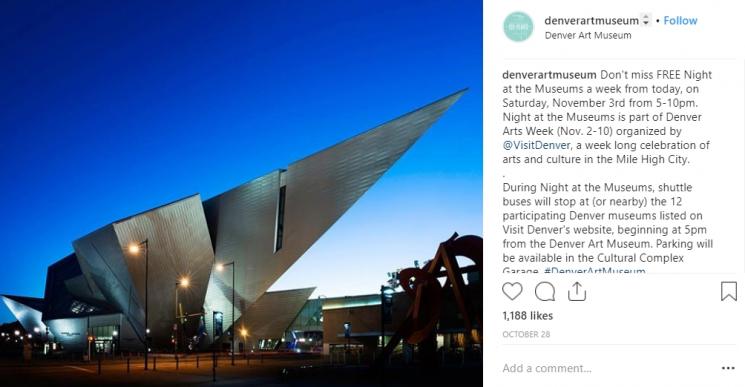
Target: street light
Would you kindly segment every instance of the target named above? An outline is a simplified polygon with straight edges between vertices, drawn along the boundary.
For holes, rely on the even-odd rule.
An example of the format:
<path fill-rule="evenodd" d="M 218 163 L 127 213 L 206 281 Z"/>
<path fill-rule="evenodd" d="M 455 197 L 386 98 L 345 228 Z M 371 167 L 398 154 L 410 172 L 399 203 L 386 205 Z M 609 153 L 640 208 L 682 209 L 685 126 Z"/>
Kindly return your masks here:
<path fill-rule="evenodd" d="M 94 337 L 93 336 L 89 334 L 88 337 L 88 357 L 87 361 L 91 361 L 92 346 L 94 341 Z"/>
<path fill-rule="evenodd" d="M 179 288 L 188 288 L 190 282 L 188 277 L 182 276 L 175 284 L 175 314 L 177 321 L 177 329 L 174 335 L 174 352 L 177 357 L 178 343 L 178 335 L 179 331 L 178 329 L 178 325 L 181 325 L 181 331 L 183 331 L 182 317 L 179 312 L 179 301 L 178 303 Z"/>
<path fill-rule="evenodd" d="M 149 242 L 147 238 L 143 241 L 138 243 L 131 243 L 128 248 L 129 253 L 137 256 L 144 247 L 145 253 L 145 323 L 146 333 L 144 343 L 145 348 L 144 355 L 144 369 L 148 371 L 148 359 L 149 345 L 148 340 L 150 331 L 148 321 L 148 283 L 149 261 Z"/>
<path fill-rule="evenodd" d="M 243 328 L 242 328 L 240 333 L 243 338 L 244 346 L 244 351 L 246 354 L 248 353 L 248 349 L 247 340 L 248 333 L 247 329 Z"/>
<path fill-rule="evenodd" d="M 232 289 L 231 312 L 231 318 L 232 322 L 231 327 L 231 365 L 235 366 L 235 345 L 234 341 L 235 333 L 235 320 L 234 316 L 235 304 L 235 260 L 228 263 L 217 264 L 217 271 L 222 272 L 226 266 L 232 266 L 232 284 L 231 289 Z"/>
<path fill-rule="evenodd" d="M 381 340 L 381 356 L 382 360 L 381 365 L 381 376 L 382 384 L 385 385 L 385 367 L 386 363 L 385 336 L 385 325 L 392 323 L 393 317 L 393 297 L 396 289 L 389 285 L 381 285 L 380 291 L 381 303 L 381 334 L 380 332 Z"/>
<path fill-rule="evenodd" d="M 112 331 L 112 339 L 111 344 L 112 348 L 111 349 L 112 355 L 116 355 L 116 352 L 118 348 L 120 351 L 119 344 L 118 332 L 116 329 Z"/>

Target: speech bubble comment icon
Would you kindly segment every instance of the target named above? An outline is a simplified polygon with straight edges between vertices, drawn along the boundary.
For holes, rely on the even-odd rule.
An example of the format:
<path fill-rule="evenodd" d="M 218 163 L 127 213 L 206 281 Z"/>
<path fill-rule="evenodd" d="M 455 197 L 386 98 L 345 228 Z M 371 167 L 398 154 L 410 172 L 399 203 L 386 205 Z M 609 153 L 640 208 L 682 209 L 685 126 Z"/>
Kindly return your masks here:
<path fill-rule="evenodd" d="M 535 290 L 535 294 L 537 298 L 541 301 L 555 301 L 555 288 L 551 282 L 542 281 L 536 285 Z"/>

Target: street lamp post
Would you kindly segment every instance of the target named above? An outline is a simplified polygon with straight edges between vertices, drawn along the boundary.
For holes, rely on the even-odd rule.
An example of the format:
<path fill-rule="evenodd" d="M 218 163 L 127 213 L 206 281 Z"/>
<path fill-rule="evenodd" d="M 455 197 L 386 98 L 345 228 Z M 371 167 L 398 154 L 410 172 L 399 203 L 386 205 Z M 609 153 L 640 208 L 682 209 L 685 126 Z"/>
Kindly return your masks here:
<path fill-rule="evenodd" d="M 232 284 L 231 289 L 232 289 L 231 312 L 231 321 L 232 319 L 231 328 L 231 365 L 235 366 L 235 320 L 234 316 L 235 304 L 235 261 L 232 261 L 228 263 L 219 264 L 217 267 L 218 271 L 222 271 L 225 266 L 232 266 Z"/>
<path fill-rule="evenodd" d="M 112 333 L 112 340 L 111 345 L 112 355 L 116 355 L 116 350 L 117 350 L 119 346 L 118 327 L 117 325 L 117 327 Z"/>
<path fill-rule="evenodd" d="M 243 338 L 244 350 L 245 355 L 246 353 L 246 357 L 248 357 L 248 352 L 247 339 L 248 331 L 244 328 L 241 329 L 241 334 Z"/>
<path fill-rule="evenodd" d="M 177 320 L 176 331 L 174 334 L 174 353 L 177 358 L 178 345 L 179 341 L 178 339 L 179 331 L 178 326 L 181 325 L 181 331 L 183 331 L 182 317 L 179 312 L 179 304 L 178 299 L 179 291 L 179 287 L 186 288 L 189 286 L 189 277 L 183 277 L 175 283 L 175 315 Z"/>
<path fill-rule="evenodd" d="M 35 327 L 33 328 L 34 334 L 34 339 L 32 343 L 33 344 L 38 344 L 41 340 L 41 332 L 39 327 Z"/>
<path fill-rule="evenodd" d="M 147 238 L 143 241 L 138 243 L 134 243 L 129 246 L 129 252 L 132 254 L 138 254 L 143 247 L 145 251 L 145 324 L 144 357 L 144 369 L 148 371 L 148 359 L 149 345 L 148 341 L 149 337 L 148 314 L 148 294 L 149 250 L 149 242 Z"/>
<path fill-rule="evenodd" d="M 385 337 L 385 325 L 392 322 L 392 315 L 393 295 L 395 291 L 393 287 L 386 285 L 381 285 L 380 291 L 381 303 L 381 311 L 380 309 L 381 318 L 381 385 L 385 386 L 385 372 L 386 362 Z"/>

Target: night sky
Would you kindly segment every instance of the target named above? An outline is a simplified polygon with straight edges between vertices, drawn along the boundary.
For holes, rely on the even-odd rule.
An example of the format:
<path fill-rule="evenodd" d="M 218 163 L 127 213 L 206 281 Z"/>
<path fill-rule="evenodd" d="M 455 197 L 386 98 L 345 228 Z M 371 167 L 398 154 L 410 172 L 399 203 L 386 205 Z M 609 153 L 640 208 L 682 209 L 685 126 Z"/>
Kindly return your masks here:
<path fill-rule="evenodd" d="M 320 0 L 308 1 L 69 1 L 3 0 L 0 4 L 0 223 L 0 293 L 42 297 L 47 266 L 72 252 L 72 241 L 110 222 L 198 192 L 208 198 L 467 86 L 471 89 L 388 173 L 275 284 L 274 290 L 318 285 L 315 297 L 375 293 L 389 272 L 432 257 L 438 244 L 453 233 L 482 234 L 481 1 Z M 4 305 L 0 305 L 0 322 L 13 319 Z"/>

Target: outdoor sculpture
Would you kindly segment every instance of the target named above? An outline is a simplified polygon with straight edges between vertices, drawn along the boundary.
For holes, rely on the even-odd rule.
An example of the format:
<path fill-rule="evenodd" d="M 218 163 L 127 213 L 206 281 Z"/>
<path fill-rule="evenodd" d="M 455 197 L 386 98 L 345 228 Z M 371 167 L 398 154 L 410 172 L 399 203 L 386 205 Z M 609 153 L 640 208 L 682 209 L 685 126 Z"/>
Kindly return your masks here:
<path fill-rule="evenodd" d="M 403 290 L 411 297 L 412 302 L 405 319 L 397 331 L 383 349 L 383 356 L 378 358 L 378 362 L 385 361 L 402 339 L 410 345 L 418 345 L 421 359 L 426 364 L 436 364 L 435 328 L 440 318 L 443 300 L 443 294 L 446 289 L 451 288 L 458 309 L 463 319 L 463 325 L 467 342 L 472 342 L 477 339 L 474 335 L 474 327 L 480 339 L 482 327 L 482 310 L 474 304 L 467 294 L 463 274 L 475 272 L 483 274 L 483 241 L 481 237 L 470 235 L 459 237 L 456 232 L 451 238 L 440 244 L 433 259 L 421 268 L 408 268 L 400 271 L 399 280 Z M 468 258 L 475 263 L 461 268 L 456 259 L 457 255 Z M 444 285 L 440 285 L 438 278 L 446 278 Z"/>

